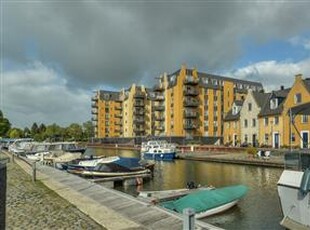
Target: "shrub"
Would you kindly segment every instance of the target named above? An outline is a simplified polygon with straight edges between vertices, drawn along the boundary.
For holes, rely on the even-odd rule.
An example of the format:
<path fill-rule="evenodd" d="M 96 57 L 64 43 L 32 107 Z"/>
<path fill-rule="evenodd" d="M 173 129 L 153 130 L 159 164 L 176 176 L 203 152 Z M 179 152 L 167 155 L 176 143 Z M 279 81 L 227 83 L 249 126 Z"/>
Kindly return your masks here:
<path fill-rule="evenodd" d="M 252 155 L 250 156 L 255 156 L 257 152 L 257 148 L 253 147 L 248 147 L 246 150 L 247 154 Z"/>

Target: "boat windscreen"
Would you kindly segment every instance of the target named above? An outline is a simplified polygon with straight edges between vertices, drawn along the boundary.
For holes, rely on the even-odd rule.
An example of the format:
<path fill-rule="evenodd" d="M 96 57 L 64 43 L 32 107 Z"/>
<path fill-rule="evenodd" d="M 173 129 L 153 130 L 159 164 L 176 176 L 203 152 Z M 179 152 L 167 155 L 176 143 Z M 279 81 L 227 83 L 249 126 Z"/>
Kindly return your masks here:
<path fill-rule="evenodd" d="M 310 153 L 306 152 L 297 152 L 293 151 L 295 152 L 290 152 L 286 153 L 284 157 L 285 161 L 285 168 L 288 169 L 301 171 L 305 171 L 308 168 L 310 168 Z"/>

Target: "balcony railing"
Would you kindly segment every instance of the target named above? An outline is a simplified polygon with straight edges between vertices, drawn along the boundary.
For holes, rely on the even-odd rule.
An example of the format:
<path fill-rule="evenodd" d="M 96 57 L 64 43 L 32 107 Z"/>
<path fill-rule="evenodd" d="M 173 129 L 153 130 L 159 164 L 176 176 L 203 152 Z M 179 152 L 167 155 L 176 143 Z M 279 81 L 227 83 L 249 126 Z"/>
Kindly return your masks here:
<path fill-rule="evenodd" d="M 141 92 L 137 92 L 134 94 L 134 98 L 144 98 L 145 96 L 145 94 Z"/>
<path fill-rule="evenodd" d="M 199 95 L 199 90 L 195 89 L 186 89 L 185 87 L 184 91 L 184 95 L 187 96 L 195 96 Z"/>
<path fill-rule="evenodd" d="M 165 109 L 166 108 L 162 105 L 158 105 L 153 107 L 155 111 L 164 111 Z"/>
<path fill-rule="evenodd" d="M 191 111 L 185 110 L 184 113 L 184 117 L 187 118 L 197 118 L 198 113 L 195 111 Z"/>
<path fill-rule="evenodd" d="M 118 106 L 120 105 L 116 106 L 115 105 L 115 110 L 122 110 L 122 106 Z"/>
<path fill-rule="evenodd" d="M 141 115 L 139 116 L 144 115 L 145 111 L 144 113 L 144 110 L 134 110 L 134 115 Z"/>
<path fill-rule="evenodd" d="M 185 123 L 184 125 L 184 129 L 188 129 L 186 130 L 193 129 L 197 129 L 198 125 L 197 127 L 197 124 L 193 123 Z"/>
<path fill-rule="evenodd" d="M 113 117 L 118 118 L 122 118 L 123 114 L 122 116 L 122 113 L 118 113 L 120 114 L 115 114 L 115 116 Z"/>
<path fill-rule="evenodd" d="M 164 88 L 162 84 L 158 84 L 154 86 L 153 89 L 155 91 L 164 91 Z"/>
<path fill-rule="evenodd" d="M 198 79 L 195 78 L 191 76 L 186 76 L 184 80 L 184 84 L 195 85 L 197 85 L 199 83 Z"/>
<path fill-rule="evenodd" d="M 95 108 L 99 105 L 96 104 L 98 103 L 94 101 L 91 103 L 91 107 Z"/>
<path fill-rule="evenodd" d="M 92 121 L 98 121 L 98 117 L 96 116 L 92 116 Z"/>
<path fill-rule="evenodd" d="M 93 109 L 91 110 L 92 114 L 98 114 L 98 109 Z"/>
<path fill-rule="evenodd" d="M 164 121 L 165 120 L 164 116 L 155 116 L 155 120 L 158 121 Z"/>
<path fill-rule="evenodd" d="M 134 123 L 140 123 L 138 124 L 145 123 L 145 119 L 144 118 L 134 117 Z"/>
<path fill-rule="evenodd" d="M 115 125 L 122 126 L 122 122 L 120 121 L 115 121 Z"/>
<path fill-rule="evenodd" d="M 96 96 L 92 96 L 91 99 L 93 101 L 98 101 L 98 97 Z"/>
<path fill-rule="evenodd" d="M 144 101 L 136 101 L 133 103 L 134 107 L 144 107 L 145 103 L 144 105 Z"/>
<path fill-rule="evenodd" d="M 185 107 L 195 107 L 199 106 L 199 101 L 197 100 L 191 99 L 193 100 L 188 99 L 184 99 L 183 103 Z"/>

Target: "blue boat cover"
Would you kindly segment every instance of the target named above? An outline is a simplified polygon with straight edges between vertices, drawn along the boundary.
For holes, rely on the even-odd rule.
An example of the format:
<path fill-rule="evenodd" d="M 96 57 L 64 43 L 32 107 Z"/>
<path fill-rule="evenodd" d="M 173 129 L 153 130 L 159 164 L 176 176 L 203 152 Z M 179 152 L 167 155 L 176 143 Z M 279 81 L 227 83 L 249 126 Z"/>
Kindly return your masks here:
<path fill-rule="evenodd" d="M 139 163 L 140 159 L 138 158 L 121 157 L 120 156 L 119 160 L 114 161 L 113 163 L 117 164 L 124 167 L 131 169 L 132 168 L 141 167 L 141 164 Z"/>
<path fill-rule="evenodd" d="M 170 201 L 162 203 L 161 205 L 166 208 L 177 212 L 182 213 L 184 208 L 190 208 L 194 209 L 196 213 L 198 213 L 209 210 L 228 203 L 241 198 L 247 193 L 248 187 L 241 185 L 235 185 L 237 186 L 232 186 L 215 189 L 209 190 L 204 190 L 192 193 L 186 196 L 174 201 Z"/>

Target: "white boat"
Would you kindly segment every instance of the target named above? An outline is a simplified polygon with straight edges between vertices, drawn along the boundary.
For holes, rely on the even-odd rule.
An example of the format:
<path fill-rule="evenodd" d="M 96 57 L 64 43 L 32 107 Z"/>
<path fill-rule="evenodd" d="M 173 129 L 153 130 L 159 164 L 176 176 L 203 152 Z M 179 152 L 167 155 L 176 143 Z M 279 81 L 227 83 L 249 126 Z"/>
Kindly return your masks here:
<path fill-rule="evenodd" d="M 285 154 L 285 169 L 282 174 L 279 180 L 277 185 L 283 216 L 284 216 L 280 224 L 288 229 L 305 229 L 310 230 L 310 152 L 290 152 Z"/>
<path fill-rule="evenodd" d="M 141 158 L 157 160 L 172 160 L 176 158 L 176 145 L 174 144 L 168 143 L 167 141 L 163 140 L 153 140 L 155 141 L 142 142 L 141 149 Z"/>
<path fill-rule="evenodd" d="M 9 145 L 8 150 L 10 152 L 14 154 L 21 155 L 26 152 L 29 151 L 33 143 L 33 139 L 31 138 L 22 138 L 20 139 L 16 139 L 13 143 Z"/>

